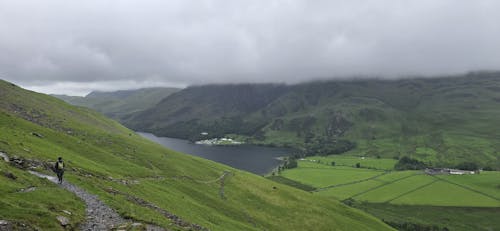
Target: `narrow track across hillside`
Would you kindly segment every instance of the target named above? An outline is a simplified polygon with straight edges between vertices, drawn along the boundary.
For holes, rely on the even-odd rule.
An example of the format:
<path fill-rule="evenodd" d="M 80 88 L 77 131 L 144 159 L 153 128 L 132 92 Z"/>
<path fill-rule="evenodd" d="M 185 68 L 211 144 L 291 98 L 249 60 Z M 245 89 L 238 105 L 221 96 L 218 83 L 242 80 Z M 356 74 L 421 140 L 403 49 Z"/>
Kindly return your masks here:
<path fill-rule="evenodd" d="M 86 211 L 87 219 L 84 223 L 79 226 L 80 230 L 88 231 L 109 230 L 119 227 L 127 223 L 132 223 L 133 221 L 124 219 L 115 211 L 98 199 L 97 195 L 93 195 L 78 187 L 65 181 L 59 186 L 73 193 L 84 201 L 86 205 Z M 38 172 L 32 171 L 28 171 L 32 174 L 42 178 L 45 178 L 52 182 L 57 184 L 57 178 L 53 176 L 46 175 Z M 151 231 L 166 231 L 162 228 L 157 226 L 150 225 L 146 225 L 146 230 Z"/>

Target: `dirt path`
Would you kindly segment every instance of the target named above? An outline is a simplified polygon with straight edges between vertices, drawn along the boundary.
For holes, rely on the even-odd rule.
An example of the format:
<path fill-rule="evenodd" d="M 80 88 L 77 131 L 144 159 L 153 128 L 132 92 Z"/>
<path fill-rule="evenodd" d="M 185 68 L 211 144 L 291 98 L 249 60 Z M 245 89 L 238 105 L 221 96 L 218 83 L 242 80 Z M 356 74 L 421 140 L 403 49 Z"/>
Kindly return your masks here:
<path fill-rule="evenodd" d="M 112 209 L 99 200 L 96 195 L 93 195 L 80 188 L 65 181 L 59 186 L 71 192 L 72 192 L 84 201 L 86 205 L 86 210 L 87 220 L 78 228 L 85 231 L 109 230 L 115 228 L 117 228 L 126 223 L 133 223 L 133 221 L 124 219 L 117 213 Z M 57 184 L 57 179 L 55 176 L 51 176 L 40 173 L 39 172 L 29 171 L 30 173 L 39 177 L 48 179 L 48 180 Z M 146 230 L 151 231 L 163 231 L 166 229 L 156 226 L 150 225 L 146 225 Z"/>

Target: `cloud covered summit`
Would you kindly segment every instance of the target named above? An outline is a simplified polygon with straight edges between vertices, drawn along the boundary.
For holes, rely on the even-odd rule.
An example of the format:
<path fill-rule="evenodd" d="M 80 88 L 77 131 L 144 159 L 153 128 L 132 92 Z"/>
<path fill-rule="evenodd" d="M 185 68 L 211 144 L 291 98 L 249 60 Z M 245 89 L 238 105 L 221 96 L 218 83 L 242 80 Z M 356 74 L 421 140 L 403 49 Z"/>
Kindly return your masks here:
<path fill-rule="evenodd" d="M 52 93 L 82 94 L 91 90 L 111 90 L 150 86 L 184 86 L 192 84 L 223 82 L 296 82 L 317 78 L 341 77 L 362 75 L 392 77 L 404 75 L 434 75 L 486 69 L 500 69 L 500 17 L 497 11 L 500 7 L 500 2 L 491 0 L 467 1 L 437 0 L 409 1 L 384 0 L 380 1 L 308 1 L 304 0 L 244 1 L 198 1 L 194 0 L 162 1 L 126 1 L 94 0 L 76 2 L 60 0 L 33 1 L 0 1 L 0 77 L 37 90 Z"/>

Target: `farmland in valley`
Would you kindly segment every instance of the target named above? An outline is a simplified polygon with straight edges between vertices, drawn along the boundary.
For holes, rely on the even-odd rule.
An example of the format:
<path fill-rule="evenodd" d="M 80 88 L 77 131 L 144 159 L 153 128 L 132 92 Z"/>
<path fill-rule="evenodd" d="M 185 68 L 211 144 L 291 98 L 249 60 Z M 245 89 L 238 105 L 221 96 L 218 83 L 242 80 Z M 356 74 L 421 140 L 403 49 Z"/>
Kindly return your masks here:
<path fill-rule="evenodd" d="M 493 216 L 498 215 L 500 211 L 500 171 L 483 171 L 478 174 L 464 175 L 429 175 L 421 170 L 394 171 L 393 166 L 397 161 L 393 159 L 382 159 L 340 155 L 332 155 L 324 157 L 316 156 L 298 160 L 298 167 L 281 171 L 280 176 L 309 187 L 314 194 L 341 200 L 350 205 L 366 211 L 390 223 L 402 225 L 397 222 L 409 222 L 407 218 L 403 221 L 400 216 L 415 218 L 410 222 L 455 230 L 487 230 L 493 227 L 500 227 L 497 221 L 477 219 L 485 214 Z M 449 213 L 457 213 L 461 220 L 450 217 Z"/>

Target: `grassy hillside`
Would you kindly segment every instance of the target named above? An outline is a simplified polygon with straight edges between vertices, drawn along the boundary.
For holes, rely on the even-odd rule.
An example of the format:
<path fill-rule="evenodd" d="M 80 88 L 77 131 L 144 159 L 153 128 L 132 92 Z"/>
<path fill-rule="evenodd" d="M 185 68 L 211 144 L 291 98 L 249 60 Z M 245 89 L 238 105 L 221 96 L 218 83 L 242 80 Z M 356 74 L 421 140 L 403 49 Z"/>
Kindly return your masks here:
<path fill-rule="evenodd" d="M 271 85 L 256 85 L 254 91 L 248 91 L 244 94 L 233 94 L 240 85 L 202 86 L 183 90 L 165 99 L 153 108 L 141 113 L 137 113 L 124 123 L 131 128 L 151 132 L 160 135 L 194 139 L 198 139 L 200 132 L 206 131 L 213 136 L 221 136 L 230 134 L 240 139 L 259 144 L 295 147 L 308 155 L 322 155 L 343 153 L 347 151 L 351 154 L 375 157 L 396 158 L 407 156 L 421 160 L 433 166 L 454 166 L 464 162 L 474 162 L 485 168 L 500 169 L 500 133 L 496 130 L 500 123 L 500 72 L 478 72 L 464 75 L 435 78 L 421 78 L 397 80 L 380 80 L 372 79 L 345 81 L 329 81 L 306 83 L 288 86 L 279 86 L 279 90 L 257 92 L 261 88 L 272 89 Z"/>
<path fill-rule="evenodd" d="M 132 113 L 144 110 L 153 106 L 169 95 L 180 90 L 176 88 L 143 88 L 145 89 L 131 90 L 124 90 L 112 92 L 92 92 L 85 97 L 61 95 L 52 95 L 74 105 L 88 107 L 104 114 L 114 119 L 121 120 L 125 118 Z"/>
<path fill-rule="evenodd" d="M 123 216 L 148 223 L 154 223 L 175 230 L 184 230 L 185 225 L 174 223 L 146 204 L 154 204 L 162 211 L 173 213 L 189 223 L 195 223 L 212 230 L 304 230 L 308 229 L 321 230 L 386 230 L 390 228 L 381 221 L 362 212 L 344 205 L 336 200 L 313 194 L 268 180 L 264 178 L 214 162 L 168 150 L 159 145 L 140 137 L 118 123 L 88 109 L 71 106 L 61 100 L 45 95 L 27 91 L 4 81 L 0 81 L 0 150 L 11 157 L 16 156 L 39 171 L 47 171 L 43 165 L 61 155 L 66 161 L 67 168 L 66 179 L 98 196 Z M 83 220 L 83 203 L 74 196 L 49 183 L 5 163 L 1 163 L 0 188 L 0 219 L 14 221 L 49 230 L 60 229 L 55 218 L 63 209 L 72 212 L 71 220 L 74 224 Z M 36 191 L 20 193 L 21 188 L 36 186 Z M 8 177 L 9 173 L 16 175 L 15 179 Z"/>
<path fill-rule="evenodd" d="M 25 171 L 16 168 L 1 160 L 0 165 L 0 220 L 8 220 L 13 223 L 14 230 L 23 230 L 24 226 L 34 230 L 62 230 L 56 219 L 58 215 L 70 217 L 73 228 L 85 219 L 85 205 L 75 195 L 60 188 L 47 180 L 37 178 Z M 69 216 L 63 212 L 64 210 L 73 213 Z M 33 191 L 29 190 L 36 189 Z"/>

